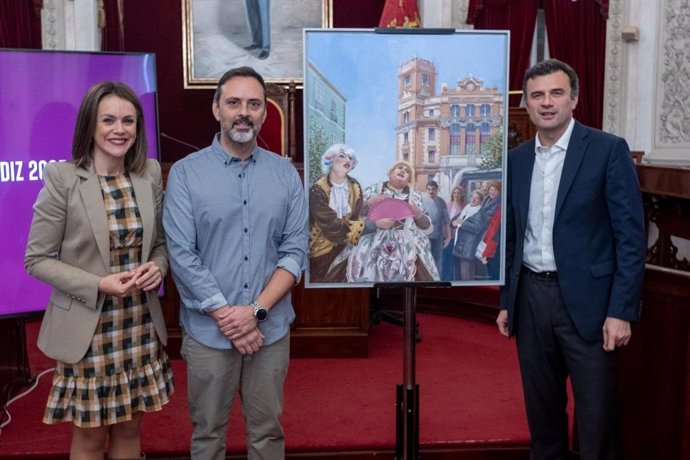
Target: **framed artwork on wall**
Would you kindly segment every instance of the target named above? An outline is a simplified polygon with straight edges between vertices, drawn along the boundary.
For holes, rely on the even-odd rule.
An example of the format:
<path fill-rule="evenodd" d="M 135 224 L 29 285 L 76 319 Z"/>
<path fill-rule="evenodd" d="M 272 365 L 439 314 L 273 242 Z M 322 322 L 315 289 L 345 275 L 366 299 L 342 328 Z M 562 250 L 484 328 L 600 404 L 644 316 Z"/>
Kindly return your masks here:
<path fill-rule="evenodd" d="M 267 83 L 286 84 L 292 81 L 300 84 L 303 79 L 302 72 L 303 28 L 332 27 L 332 0 L 302 0 L 280 1 L 260 0 L 182 0 L 184 81 L 184 88 L 214 88 L 219 77 L 230 68 L 247 65 L 256 69 L 265 79 Z"/>
<path fill-rule="evenodd" d="M 505 182 L 509 46 L 509 31 L 353 29 L 304 29 L 304 178 L 310 209 L 310 265 L 306 275 L 306 287 L 367 287 L 378 283 L 443 282 L 455 285 L 495 285 L 504 283 L 504 230 L 500 216 L 506 200 L 500 190 Z"/>

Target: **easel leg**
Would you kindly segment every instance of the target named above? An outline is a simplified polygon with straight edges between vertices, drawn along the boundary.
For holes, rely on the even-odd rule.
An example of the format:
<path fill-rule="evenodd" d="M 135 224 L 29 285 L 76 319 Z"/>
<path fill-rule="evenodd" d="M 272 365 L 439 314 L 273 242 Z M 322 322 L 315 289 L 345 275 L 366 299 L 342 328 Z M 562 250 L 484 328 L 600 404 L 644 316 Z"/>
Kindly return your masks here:
<path fill-rule="evenodd" d="M 396 388 L 396 437 L 395 460 L 416 460 L 420 458 L 419 453 L 419 383 L 412 389 L 404 389 L 403 384 L 398 384 Z"/>
<path fill-rule="evenodd" d="M 403 385 L 399 383 L 396 387 L 396 437 L 395 460 L 403 460 L 404 440 L 404 430 L 405 410 L 403 402 L 404 394 Z"/>

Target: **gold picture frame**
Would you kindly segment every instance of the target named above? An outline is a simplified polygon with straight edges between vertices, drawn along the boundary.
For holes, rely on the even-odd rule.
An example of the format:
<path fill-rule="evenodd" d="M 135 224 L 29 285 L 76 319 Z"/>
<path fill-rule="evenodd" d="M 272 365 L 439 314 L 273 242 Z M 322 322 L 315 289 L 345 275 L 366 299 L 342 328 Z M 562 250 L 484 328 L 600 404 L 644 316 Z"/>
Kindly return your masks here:
<path fill-rule="evenodd" d="M 213 89 L 221 75 L 230 68 L 245 65 L 252 66 L 263 76 L 267 83 L 286 84 L 293 82 L 301 85 L 303 81 L 302 45 L 302 28 L 332 28 L 332 0 L 302 0 L 284 1 L 254 0 L 256 5 L 268 4 L 271 13 L 267 15 L 270 23 L 269 50 L 264 54 L 261 47 L 252 42 L 252 33 L 249 25 L 249 4 L 244 0 L 182 0 L 184 89 Z"/>

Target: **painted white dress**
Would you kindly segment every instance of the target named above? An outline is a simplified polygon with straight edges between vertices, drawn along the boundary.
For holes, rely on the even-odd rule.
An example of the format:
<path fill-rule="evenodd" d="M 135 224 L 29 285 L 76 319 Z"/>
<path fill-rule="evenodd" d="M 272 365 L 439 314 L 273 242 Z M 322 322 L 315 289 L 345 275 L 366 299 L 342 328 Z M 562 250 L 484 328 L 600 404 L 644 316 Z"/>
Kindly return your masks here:
<path fill-rule="evenodd" d="M 411 216 L 398 222 L 390 229 L 377 229 L 372 232 L 363 234 L 348 259 L 347 278 L 348 282 L 399 282 L 422 281 L 439 281 L 440 277 L 431 252 L 430 243 L 427 235 L 432 228 L 421 230 Z M 387 187 L 385 182 L 369 186 L 364 191 L 364 202 L 376 195 L 382 194 L 387 198 L 403 200 L 424 210 L 421 194 L 406 187 L 402 192 L 397 192 Z"/>

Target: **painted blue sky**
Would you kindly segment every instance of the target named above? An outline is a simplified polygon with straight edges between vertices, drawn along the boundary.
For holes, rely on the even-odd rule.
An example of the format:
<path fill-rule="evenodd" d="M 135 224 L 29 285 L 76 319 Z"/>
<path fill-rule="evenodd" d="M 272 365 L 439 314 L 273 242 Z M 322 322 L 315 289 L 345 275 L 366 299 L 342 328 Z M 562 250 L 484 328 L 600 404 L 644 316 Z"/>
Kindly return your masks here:
<path fill-rule="evenodd" d="M 457 81 L 471 75 L 484 81 L 485 86 L 495 86 L 506 92 L 507 54 L 508 35 L 500 32 L 486 33 L 470 31 L 445 35 L 407 34 L 377 34 L 370 30 L 354 30 L 314 29 L 305 31 L 305 60 L 310 60 L 346 98 L 346 142 L 355 150 L 359 163 L 352 175 L 364 186 L 386 179 L 385 174 L 395 158 L 395 133 L 397 102 L 397 79 L 399 66 L 416 57 L 434 62 L 437 71 L 436 94 L 440 93 L 441 84 L 446 83 L 450 89 L 456 86 Z"/>

